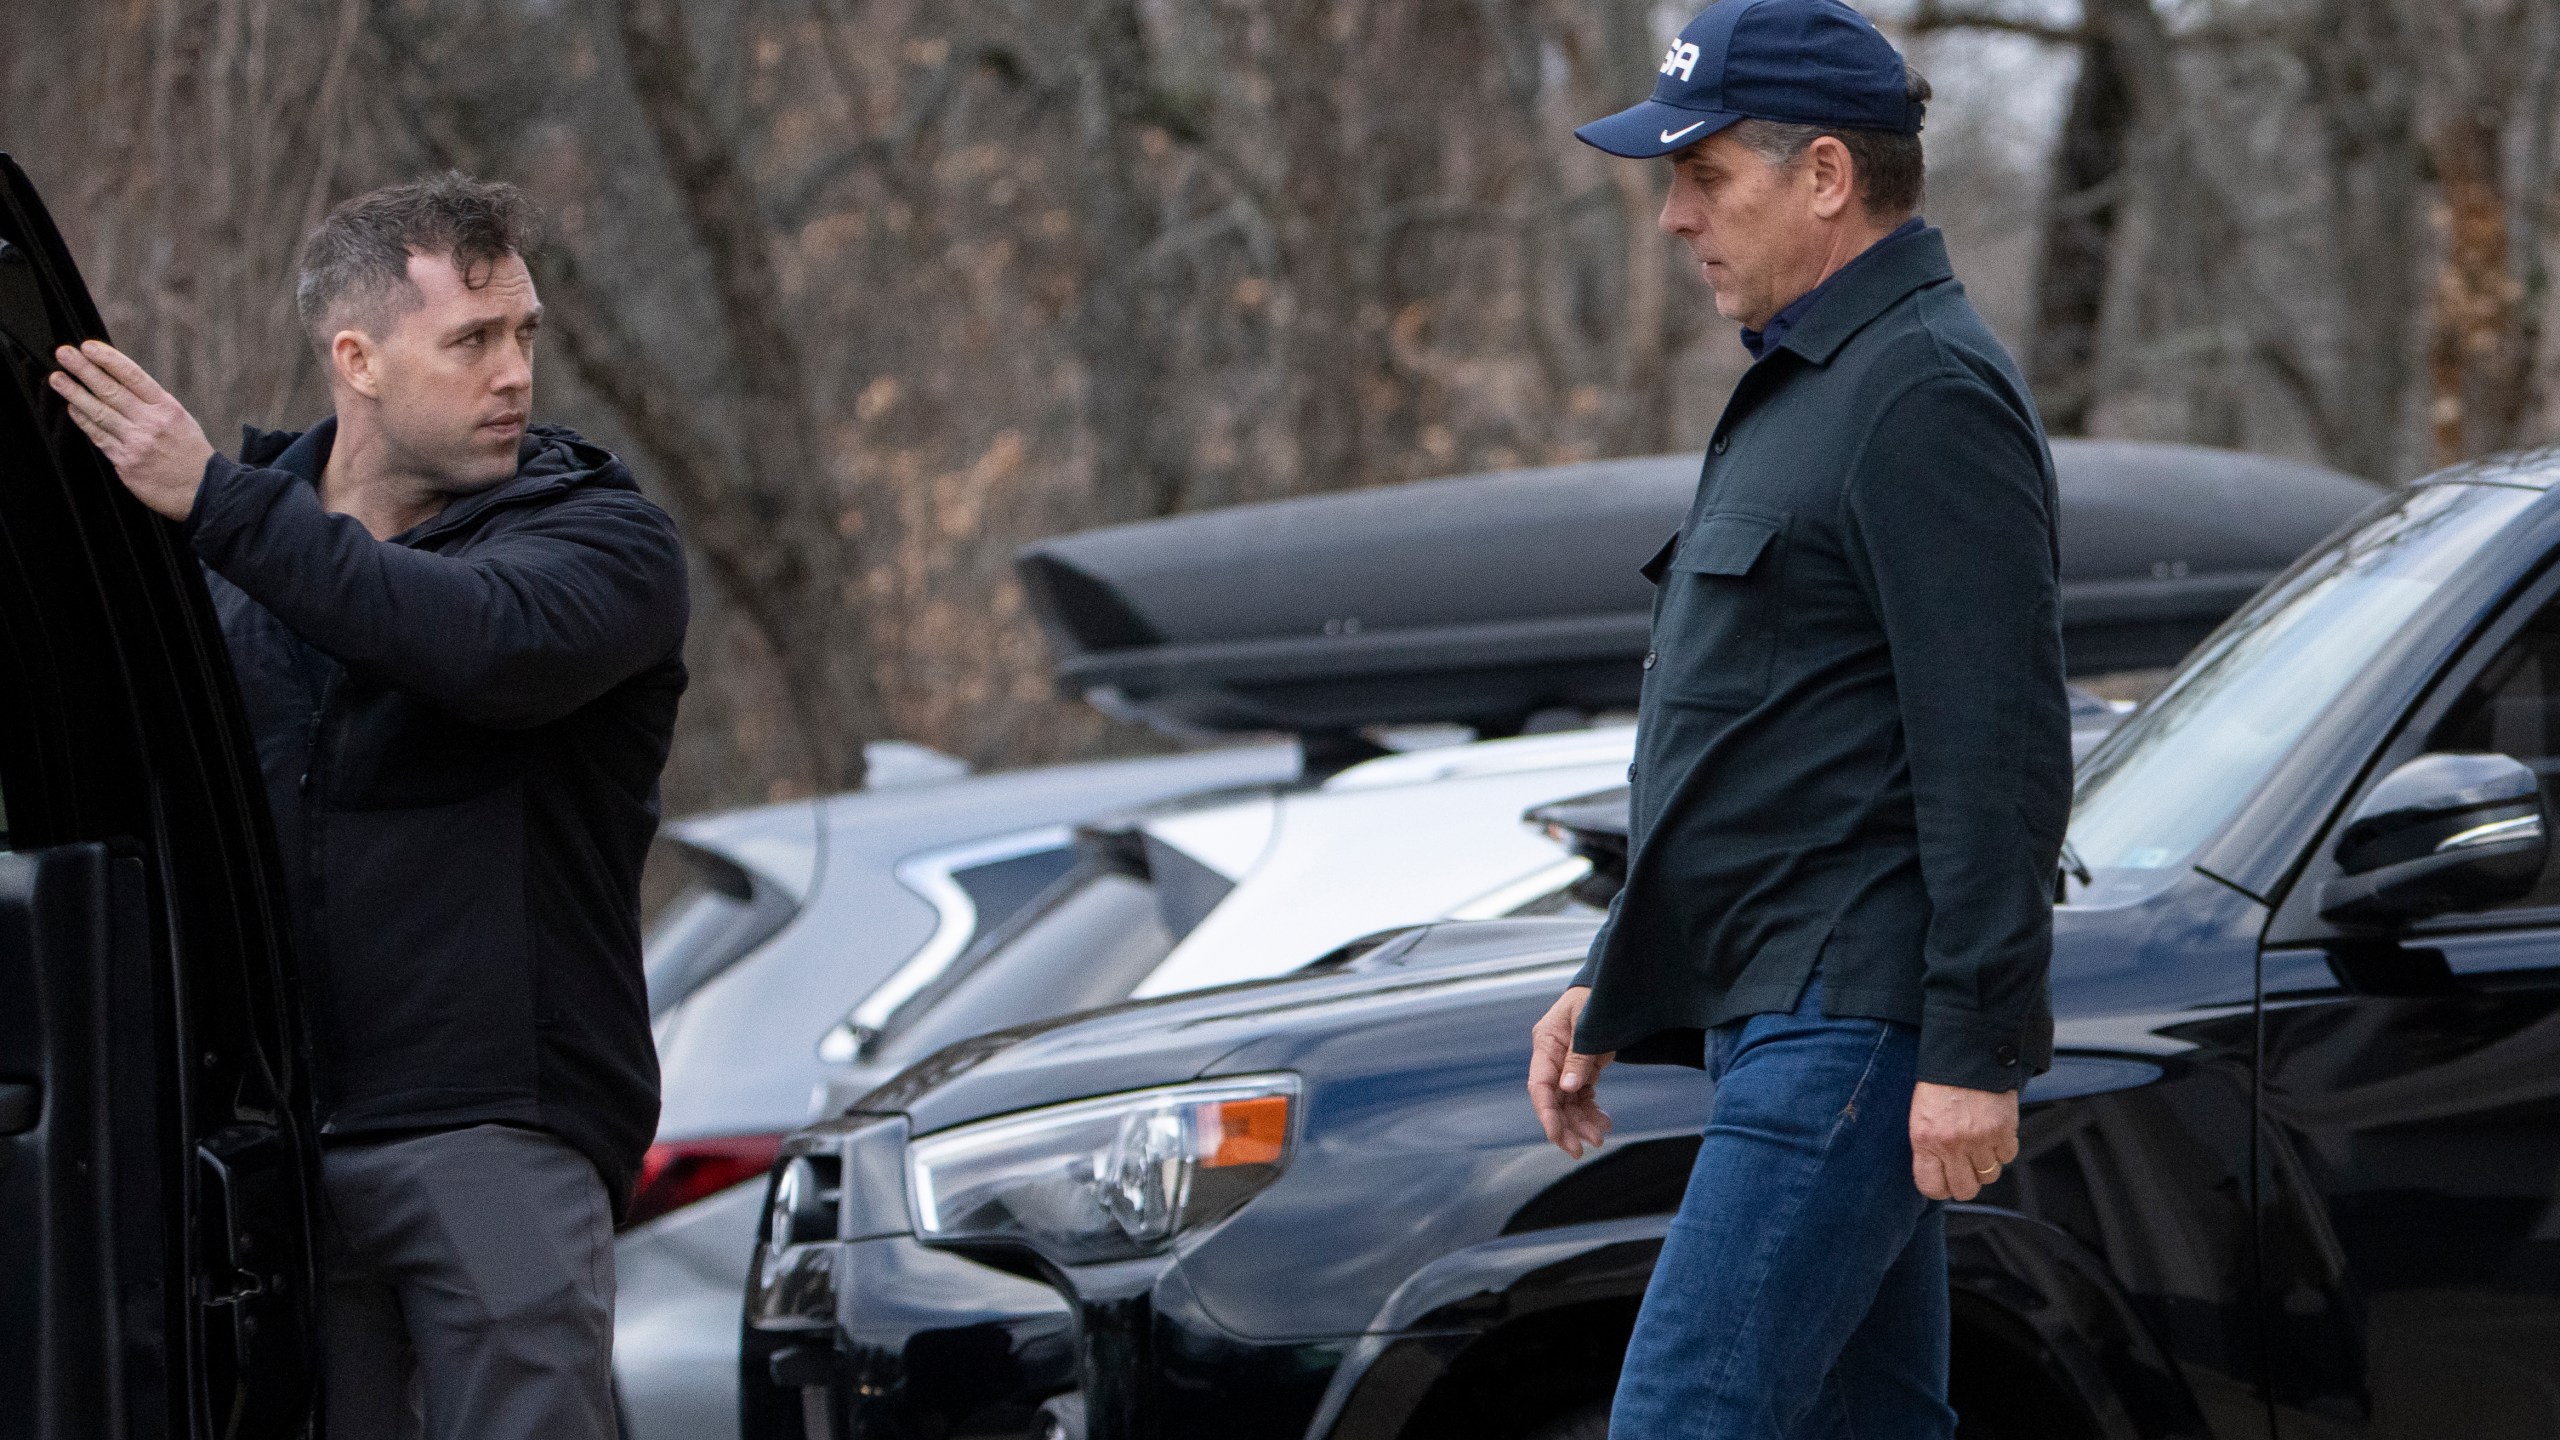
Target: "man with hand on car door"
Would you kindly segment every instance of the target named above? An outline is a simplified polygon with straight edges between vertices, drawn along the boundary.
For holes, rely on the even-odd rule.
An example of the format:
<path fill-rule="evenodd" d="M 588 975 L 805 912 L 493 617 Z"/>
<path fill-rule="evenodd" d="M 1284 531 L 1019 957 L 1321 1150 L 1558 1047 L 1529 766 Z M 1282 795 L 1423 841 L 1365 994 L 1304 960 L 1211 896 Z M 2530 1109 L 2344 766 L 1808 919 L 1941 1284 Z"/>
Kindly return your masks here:
<path fill-rule="evenodd" d="M 217 454 L 194 419 L 135 363 L 101 342 L 59 351 L 54 386 L 137 498 L 184 528 L 208 575 L 266 780 L 296 929 L 323 1142 L 324 1383 L 330 1436 L 609 1440 L 616 1432 L 611 1385 L 612 1225 L 657 1122 L 657 1073 L 639 958 L 637 886 L 685 672 L 680 656 L 689 606 L 675 529 L 618 460 L 563 429 L 528 423 L 538 299 L 526 265 L 530 209 L 514 188 L 450 174 L 369 194 L 338 207 L 305 243 L 295 298 L 330 381 L 335 415 L 301 435 L 250 432 L 237 462 Z"/>
<path fill-rule="evenodd" d="M 1692 1178 L 1654 1269 L 1613 1401 L 1616 1440 L 1951 1437 L 1943 1202 L 1975 1198 L 2017 1154 L 2018 1088 L 2049 1062 L 2051 897 L 2070 788 L 2069 724 L 2060 650 L 2054 472 L 2028 387 L 1953 278 L 1942 235 L 1919 219 L 1925 86 L 1876 28 L 1840 0 L 1721 0 L 1689 23 L 1662 63 L 1651 99 L 1576 132 L 1609 154 L 1671 159 L 1662 228 L 1681 239 L 1754 358 L 1712 434 L 1697 498 L 1682 529 L 1645 568 L 1658 592 L 1639 721 L 1627 879 L 1580 975 L 1534 1030 L 1529 1090 L 1549 1137 L 1577 1158 L 1609 1132 L 1594 1086 L 1611 1059 L 1703 1061 L 1719 1082 Z"/>

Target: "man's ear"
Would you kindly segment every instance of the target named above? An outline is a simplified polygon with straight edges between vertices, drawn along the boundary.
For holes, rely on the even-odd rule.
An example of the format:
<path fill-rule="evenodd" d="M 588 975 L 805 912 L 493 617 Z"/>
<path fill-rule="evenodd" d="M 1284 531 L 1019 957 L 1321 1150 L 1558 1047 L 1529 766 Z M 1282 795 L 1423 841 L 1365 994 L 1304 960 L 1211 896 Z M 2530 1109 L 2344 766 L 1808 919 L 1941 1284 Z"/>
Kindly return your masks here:
<path fill-rule="evenodd" d="M 1857 203 L 1854 163 L 1846 145 L 1836 137 L 1825 135 L 1813 140 L 1802 159 L 1812 188 L 1811 203 L 1813 214 L 1824 222 L 1837 219 Z"/>
<path fill-rule="evenodd" d="M 379 399 L 380 384 L 377 368 L 378 354 L 372 340 L 360 331 L 346 328 L 337 332 L 329 342 L 329 360 L 336 380 L 368 399 Z"/>

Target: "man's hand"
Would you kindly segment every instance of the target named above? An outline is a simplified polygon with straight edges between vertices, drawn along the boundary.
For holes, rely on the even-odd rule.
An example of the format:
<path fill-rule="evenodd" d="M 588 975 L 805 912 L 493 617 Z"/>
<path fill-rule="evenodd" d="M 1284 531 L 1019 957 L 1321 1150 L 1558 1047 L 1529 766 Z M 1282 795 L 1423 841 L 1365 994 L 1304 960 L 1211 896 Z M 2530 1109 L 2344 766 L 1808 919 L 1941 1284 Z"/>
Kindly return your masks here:
<path fill-rule="evenodd" d="M 1614 1124 L 1596 1102 L 1596 1083 L 1599 1073 L 1614 1059 L 1614 1053 L 1584 1054 L 1571 1050 L 1575 1027 L 1591 993 L 1588 986 L 1569 987 L 1533 1028 L 1531 1061 L 1527 1083 L 1533 1105 L 1548 1139 L 1578 1161 L 1586 1148 L 1598 1149 Z"/>
<path fill-rule="evenodd" d="M 68 401 L 71 417 L 110 461 L 129 490 L 155 513 L 182 522 L 191 514 L 207 461 L 216 452 L 194 417 L 139 366 L 105 342 L 91 340 L 76 349 L 60 346 L 54 356 L 64 369 L 50 376 L 51 386 Z"/>
<path fill-rule="evenodd" d="M 1993 1092 L 1922 1082 L 1916 1085 L 1910 1112 L 1910 1136 L 1917 1188 L 1932 1200 L 1970 1201 L 2017 1156 L 2018 1097 L 2015 1091 Z"/>

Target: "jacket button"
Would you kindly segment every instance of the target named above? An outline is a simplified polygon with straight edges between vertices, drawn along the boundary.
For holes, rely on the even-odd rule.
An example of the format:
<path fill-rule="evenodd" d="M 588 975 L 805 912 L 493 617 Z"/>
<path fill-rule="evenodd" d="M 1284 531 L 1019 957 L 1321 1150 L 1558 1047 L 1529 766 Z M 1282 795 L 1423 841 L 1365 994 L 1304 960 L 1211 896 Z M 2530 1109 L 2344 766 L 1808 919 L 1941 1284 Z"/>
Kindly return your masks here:
<path fill-rule="evenodd" d="M 2013 1067 L 2018 1064 L 2019 1056 L 2017 1048 L 2012 1045 L 2001 1045 L 1995 1053 L 1998 1061 L 2003 1067 Z"/>
<path fill-rule="evenodd" d="M 1642 664 L 1644 669 L 1649 670 L 1655 667 L 1658 659 L 1657 652 L 1649 650 L 1644 657 Z"/>
<path fill-rule="evenodd" d="M 1711 453 L 1718 455 L 1725 454 L 1729 447 L 1729 437 L 1723 433 L 1719 433 L 1713 438 L 1710 448 Z"/>
<path fill-rule="evenodd" d="M 1637 766 L 1632 762 L 1628 765 L 1626 774 L 1628 780 L 1632 782 L 1636 778 Z"/>

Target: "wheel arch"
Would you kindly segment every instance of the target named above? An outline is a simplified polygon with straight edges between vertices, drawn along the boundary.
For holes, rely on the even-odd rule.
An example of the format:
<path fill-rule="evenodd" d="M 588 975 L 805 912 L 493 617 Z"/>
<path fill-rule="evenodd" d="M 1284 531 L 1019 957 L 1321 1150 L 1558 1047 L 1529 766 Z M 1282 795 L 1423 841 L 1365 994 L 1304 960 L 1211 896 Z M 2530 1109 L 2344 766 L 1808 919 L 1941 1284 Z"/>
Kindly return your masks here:
<path fill-rule="evenodd" d="M 1334 1432 L 1344 1440 L 1354 1435 L 1391 1434 L 1399 1440 L 1520 1440 L 1560 1417 L 1612 1393 L 1641 1297 L 1630 1294 L 1538 1309 L 1482 1333 L 1445 1357 L 1445 1367 L 1398 1427 L 1391 1431 L 1347 1428 Z"/>
<path fill-rule="evenodd" d="M 2208 1440 L 2212 1433 L 2182 1375 L 2099 1260 L 2066 1233 L 2016 1212 L 1958 1205 L 1948 1213 L 1951 1354 L 1950 1390 L 1969 1440 Z M 1329 1440 L 1515 1440 L 1613 1390 L 1649 1271 L 1654 1245 L 1619 1234 L 1566 1260 L 1552 1250 L 1475 1293 L 1467 1305 L 1429 1308 L 1444 1322 L 1469 1309 L 1491 1324 L 1377 1338 L 1324 1433 Z M 1478 1284 L 1494 1277 L 1471 1265 Z"/>
<path fill-rule="evenodd" d="M 1951 1398 L 1972 1400 L 1971 1414 L 1988 1435 L 2048 1436 L 2050 1428 L 2016 1429 L 2021 1413 L 2043 1417 L 2055 1403 L 2069 1407 L 2087 1440 L 2210 1440 L 2212 1433 L 2182 1373 L 2098 1258 L 2065 1232 L 2016 1212 L 1977 1206 L 1953 1206 L 1947 1215 L 1951 1314 Z M 2026 1409 L 2032 1391 L 2046 1386 L 2051 1391 L 2034 1410 Z"/>

